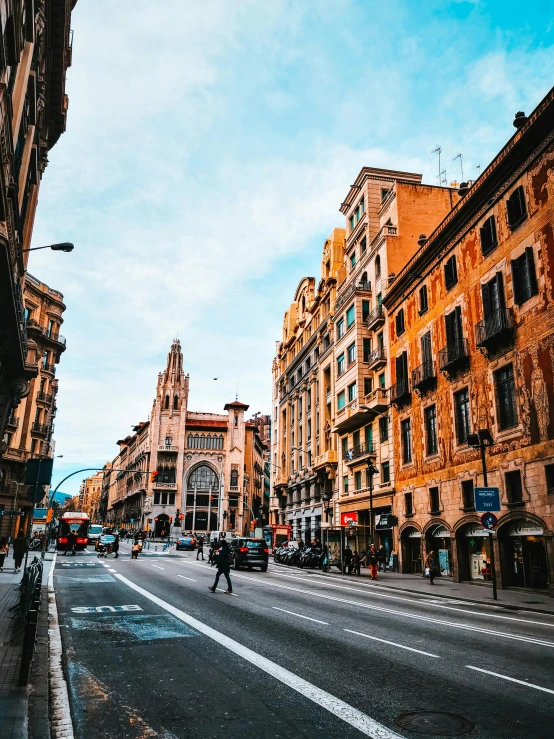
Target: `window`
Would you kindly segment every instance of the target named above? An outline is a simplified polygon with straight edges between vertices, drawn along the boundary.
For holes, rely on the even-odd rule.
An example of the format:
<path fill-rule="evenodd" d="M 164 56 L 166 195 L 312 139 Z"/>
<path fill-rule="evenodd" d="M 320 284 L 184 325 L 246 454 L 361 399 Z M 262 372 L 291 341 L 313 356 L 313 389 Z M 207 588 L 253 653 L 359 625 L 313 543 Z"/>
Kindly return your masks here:
<path fill-rule="evenodd" d="M 511 262 L 513 290 L 514 301 L 517 305 L 521 305 L 533 296 L 538 294 L 538 287 L 535 269 L 533 250 L 532 247 L 528 247 L 522 256 Z"/>
<path fill-rule="evenodd" d="M 389 435 L 389 420 L 388 416 L 383 416 L 379 418 L 379 428 L 380 442 L 383 443 L 388 441 Z"/>
<path fill-rule="evenodd" d="M 495 379 L 496 383 L 499 427 L 502 429 L 517 425 L 518 421 L 513 367 L 511 364 L 502 368 L 495 373 Z"/>
<path fill-rule="evenodd" d="M 361 490 L 362 486 L 362 472 L 360 471 L 356 471 L 354 475 L 354 489 L 357 491 Z"/>
<path fill-rule="evenodd" d="M 382 188 L 381 189 L 381 201 L 383 201 L 386 197 L 389 191 L 388 189 Z"/>
<path fill-rule="evenodd" d="M 506 473 L 505 478 L 508 503 L 512 504 L 523 503 L 523 494 L 521 474 L 520 470 L 517 470 Z"/>
<path fill-rule="evenodd" d="M 367 247 L 367 240 L 365 236 L 361 239 L 360 243 L 361 253 L 362 255 L 366 253 Z"/>
<path fill-rule="evenodd" d="M 169 505 L 174 505 L 175 503 L 175 493 L 169 493 Z"/>
<path fill-rule="evenodd" d="M 412 448 L 411 425 L 411 420 L 408 418 L 401 422 L 402 455 L 403 463 L 410 463 L 412 460 Z"/>
<path fill-rule="evenodd" d="M 429 495 L 430 513 L 436 513 L 440 512 L 439 489 L 438 487 L 433 487 L 429 489 Z"/>
<path fill-rule="evenodd" d="M 368 363 L 370 359 L 371 351 L 371 340 L 368 338 L 363 338 L 363 362 Z"/>
<path fill-rule="evenodd" d="M 405 330 L 405 323 L 404 310 L 400 309 L 396 315 L 395 319 L 396 331 L 397 337 L 403 334 Z"/>
<path fill-rule="evenodd" d="M 340 410 L 344 408 L 346 403 L 345 398 L 345 392 L 343 389 L 337 396 L 337 410 Z"/>
<path fill-rule="evenodd" d="M 385 484 L 386 483 L 390 483 L 390 463 L 387 461 L 382 463 L 381 468 L 381 483 Z"/>
<path fill-rule="evenodd" d="M 487 255 L 498 245 L 495 221 L 495 217 L 491 215 L 483 224 L 480 230 L 481 249 L 483 255 Z"/>
<path fill-rule="evenodd" d="M 337 359 L 337 372 L 338 376 L 342 375 L 344 373 L 345 369 L 345 356 L 343 352 Z"/>
<path fill-rule="evenodd" d="M 154 495 L 154 503 L 155 505 L 159 505 L 160 503 L 160 494 L 159 492 L 155 492 Z"/>
<path fill-rule="evenodd" d="M 355 320 L 355 308 L 353 304 L 347 311 L 346 314 L 347 328 L 349 328 L 354 324 Z"/>
<path fill-rule="evenodd" d="M 458 282 L 456 256 L 452 255 L 447 261 L 444 266 L 445 282 L 446 289 L 449 290 Z"/>
<path fill-rule="evenodd" d="M 421 349 L 422 363 L 425 368 L 425 376 L 433 376 L 433 368 L 432 349 L 431 334 L 430 330 L 421 337 Z"/>
<path fill-rule="evenodd" d="M 506 202 L 507 207 L 508 225 L 513 230 L 525 220 L 527 216 L 523 187 L 519 186 L 510 196 Z"/>
<path fill-rule="evenodd" d="M 370 305 L 369 301 L 363 299 L 362 304 L 362 321 L 364 322 L 368 319 L 370 312 Z"/>
<path fill-rule="evenodd" d="M 465 443 L 470 432 L 470 414 L 468 389 L 466 388 L 454 395 L 457 440 L 459 444 Z"/>
<path fill-rule="evenodd" d="M 395 359 L 396 375 L 397 391 L 399 395 L 408 391 L 408 367 L 407 352 L 403 352 Z"/>
<path fill-rule="evenodd" d="M 474 487 L 473 480 L 464 480 L 461 484 L 462 494 L 462 498 L 463 508 L 466 510 L 475 510 Z"/>
<path fill-rule="evenodd" d="M 169 405 L 170 401 L 169 395 L 167 395 L 165 399 L 165 409 L 169 409 Z"/>
<path fill-rule="evenodd" d="M 356 263 L 356 252 L 354 251 L 350 257 L 350 264 L 352 270 L 355 267 Z"/>
<path fill-rule="evenodd" d="M 424 411 L 426 442 L 426 447 L 427 455 L 433 455 L 437 453 L 437 427 L 436 406 L 432 405 L 424 409 Z"/>
<path fill-rule="evenodd" d="M 348 494 L 348 476 L 346 475 L 344 476 L 343 477 L 343 492 L 344 494 Z"/>
<path fill-rule="evenodd" d="M 349 219 L 350 230 L 352 231 L 354 228 L 355 224 L 354 215 L 351 215 Z"/>
<path fill-rule="evenodd" d="M 428 309 L 428 301 L 427 286 L 425 285 L 420 288 L 419 293 L 419 315 L 426 313 Z"/>
<path fill-rule="evenodd" d="M 163 492 L 161 495 L 161 505 L 167 505 L 167 500 L 168 496 L 167 492 Z"/>
<path fill-rule="evenodd" d="M 413 493 L 404 493 L 404 508 L 405 516 L 412 516 L 414 512 L 413 509 Z"/>
<path fill-rule="evenodd" d="M 380 277 L 381 275 L 381 264 L 380 255 L 375 256 L 375 275 L 376 279 Z"/>
<path fill-rule="evenodd" d="M 336 327 L 337 335 L 337 339 L 340 339 L 344 334 L 344 319 L 342 318 L 337 322 Z"/>
<path fill-rule="evenodd" d="M 348 445 L 348 435 L 345 436 L 341 438 L 342 455 L 343 459 L 347 459 Z"/>
<path fill-rule="evenodd" d="M 166 436 L 165 439 L 165 446 L 171 446 L 173 442 L 173 438 L 170 436 Z"/>
<path fill-rule="evenodd" d="M 324 335 L 323 340 L 323 351 L 325 351 L 330 347 L 331 343 L 331 341 L 329 333 L 328 333 Z"/>
<path fill-rule="evenodd" d="M 366 396 L 370 393 L 372 392 L 372 378 L 367 378 L 367 377 L 363 379 L 364 389 L 364 396 Z"/>
<path fill-rule="evenodd" d="M 365 198 L 363 195 L 360 202 L 360 206 L 361 214 L 365 213 Z"/>
<path fill-rule="evenodd" d="M 215 471 L 207 465 L 201 465 L 193 469 L 188 478 L 187 487 L 188 490 L 194 490 L 194 489 L 206 491 L 217 491 L 219 488 L 219 478 Z"/>
<path fill-rule="evenodd" d="M 545 472 L 547 492 L 550 495 L 554 495 L 554 464 L 547 464 L 544 468 Z"/>
<path fill-rule="evenodd" d="M 503 280 L 501 272 L 497 272 L 495 276 L 487 283 L 481 285 L 484 318 L 487 319 L 496 314 L 498 317 L 498 312 L 505 306 L 504 297 Z M 498 322 L 498 326 L 503 325 Z M 494 325 L 496 328 L 496 322 Z"/>
<path fill-rule="evenodd" d="M 355 343 L 352 343 L 347 349 L 347 364 L 350 365 L 356 360 L 356 347 Z"/>
<path fill-rule="evenodd" d="M 381 389 L 385 389 L 385 374 L 384 372 L 379 375 L 379 386 Z"/>
<path fill-rule="evenodd" d="M 457 306 L 453 311 L 445 316 L 445 320 L 446 336 L 449 359 L 452 352 L 457 357 L 462 349 L 462 341 L 463 337 L 461 307 Z"/>
<path fill-rule="evenodd" d="M 357 395 L 357 385 L 356 383 L 352 383 L 352 384 L 348 386 L 348 401 L 350 402 L 356 399 Z"/>

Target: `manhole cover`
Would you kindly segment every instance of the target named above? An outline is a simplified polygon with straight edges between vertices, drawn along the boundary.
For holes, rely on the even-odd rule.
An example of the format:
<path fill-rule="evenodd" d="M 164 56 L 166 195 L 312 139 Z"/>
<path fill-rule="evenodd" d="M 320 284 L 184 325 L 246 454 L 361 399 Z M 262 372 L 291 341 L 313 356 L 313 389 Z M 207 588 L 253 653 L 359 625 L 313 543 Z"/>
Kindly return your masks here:
<path fill-rule="evenodd" d="M 414 711 L 401 714 L 396 718 L 397 725 L 403 728 L 417 733 L 440 736 L 453 736 L 467 734 L 474 728 L 474 724 L 464 717 L 449 713 L 430 711 Z"/>

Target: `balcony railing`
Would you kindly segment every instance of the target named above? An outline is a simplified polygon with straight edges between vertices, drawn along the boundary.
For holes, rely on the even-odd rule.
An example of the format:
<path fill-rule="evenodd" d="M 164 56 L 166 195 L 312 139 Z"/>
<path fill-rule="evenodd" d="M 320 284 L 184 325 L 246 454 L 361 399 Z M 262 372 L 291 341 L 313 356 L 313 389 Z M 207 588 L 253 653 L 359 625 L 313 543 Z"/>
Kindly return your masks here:
<path fill-rule="evenodd" d="M 155 482 L 153 485 L 154 488 L 159 489 L 176 490 L 177 488 L 177 484 L 175 483 L 161 482 Z"/>
<path fill-rule="evenodd" d="M 393 404 L 400 404 L 409 400 L 410 398 L 410 382 L 406 379 L 402 379 L 390 388 L 390 402 Z"/>
<path fill-rule="evenodd" d="M 66 344 L 66 338 L 57 332 L 46 332 L 45 336 L 52 341 L 60 344 L 64 346 L 65 348 Z"/>
<path fill-rule="evenodd" d="M 345 290 L 337 299 L 335 305 L 335 310 L 337 310 L 355 294 L 361 292 L 371 292 L 371 282 L 367 281 L 361 281 L 359 282 L 354 282 L 348 286 Z"/>
<path fill-rule="evenodd" d="M 455 340 L 439 351 L 439 366 L 441 371 L 451 371 L 468 362 L 469 356 L 468 340 L 464 338 Z"/>
<path fill-rule="evenodd" d="M 37 400 L 50 404 L 52 403 L 54 397 L 53 394 L 48 394 L 41 391 L 40 390 L 37 394 Z"/>
<path fill-rule="evenodd" d="M 378 347 L 372 351 L 368 359 L 368 363 L 369 369 L 374 369 L 379 366 L 385 364 L 387 360 L 386 351 L 384 347 Z"/>
<path fill-rule="evenodd" d="M 421 390 L 436 383 L 436 375 L 435 366 L 432 361 L 426 361 L 412 371 L 412 386 L 414 390 Z"/>
<path fill-rule="evenodd" d="M 384 309 L 382 304 L 378 304 L 371 312 L 366 320 L 366 328 L 369 330 L 375 329 L 384 323 L 385 317 Z"/>
<path fill-rule="evenodd" d="M 352 462 L 364 457 L 369 456 L 375 456 L 375 447 L 372 441 L 369 443 L 364 443 L 356 446 L 348 450 L 345 454 L 345 459 L 346 463 Z"/>
<path fill-rule="evenodd" d="M 49 424 L 43 424 L 36 422 L 35 421 L 32 425 L 32 431 L 35 433 L 42 434 L 46 435 L 48 432 L 50 428 Z"/>
<path fill-rule="evenodd" d="M 366 395 L 364 399 L 364 405 L 378 412 L 386 409 L 389 404 L 389 391 L 384 388 L 377 388 Z"/>
<path fill-rule="evenodd" d="M 19 420 L 21 420 L 17 417 L 13 417 L 8 420 L 7 425 L 13 428 L 17 428 L 19 425 Z"/>
<path fill-rule="evenodd" d="M 51 363 L 42 363 L 41 367 L 44 371 L 52 373 L 56 372 L 55 371 L 55 364 Z"/>
<path fill-rule="evenodd" d="M 513 333 L 514 327 L 514 323 L 512 315 L 509 309 L 505 308 L 494 311 L 484 319 L 475 325 L 476 343 L 477 347 L 488 347 L 503 339 L 508 337 Z"/>
<path fill-rule="evenodd" d="M 158 452 L 174 453 L 178 453 L 179 449 L 179 447 L 175 445 L 169 445 L 163 444 L 165 445 L 158 445 Z"/>

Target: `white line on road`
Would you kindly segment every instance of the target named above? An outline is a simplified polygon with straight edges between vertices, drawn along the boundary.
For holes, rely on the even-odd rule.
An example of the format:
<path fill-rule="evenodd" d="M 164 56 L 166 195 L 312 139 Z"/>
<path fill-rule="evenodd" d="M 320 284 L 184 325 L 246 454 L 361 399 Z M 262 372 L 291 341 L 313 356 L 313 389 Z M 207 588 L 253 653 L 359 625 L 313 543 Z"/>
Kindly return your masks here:
<path fill-rule="evenodd" d="M 222 588 L 216 588 L 217 591 L 225 593 L 229 595 L 231 595 L 235 597 L 238 597 L 237 594 L 230 592 L 232 593 L 226 593 L 226 591 Z"/>
<path fill-rule="evenodd" d="M 380 638 L 366 634 L 361 632 L 355 631 L 348 629 L 344 629 L 344 631 L 349 633 L 354 634 L 370 639 L 381 642 L 410 651 L 434 658 L 440 658 L 440 656 L 417 649 L 400 644 Z"/>
<path fill-rule="evenodd" d="M 550 689 L 507 676 L 480 668 L 474 666 L 466 665 L 467 668 L 473 670 L 493 676 L 528 687 L 536 689 L 554 695 L 554 690 Z"/>
<path fill-rule="evenodd" d="M 177 618 L 232 652 L 236 654 L 313 702 L 341 720 L 355 728 L 370 739 L 403 739 L 400 735 L 381 724 L 347 703 L 312 684 L 274 662 L 214 629 L 151 593 L 120 574 L 115 576 L 123 583 L 172 614 Z"/>
<path fill-rule="evenodd" d="M 182 575 L 177 575 L 178 577 L 189 580 L 193 582 L 197 582 L 196 580 Z"/>
<path fill-rule="evenodd" d="M 329 623 L 293 612 L 289 611 L 288 610 L 276 607 L 271 607 L 275 610 L 281 611 L 304 619 L 316 622 L 321 624 L 328 625 L 329 625 Z"/>
<path fill-rule="evenodd" d="M 152 565 L 152 566 L 162 570 L 163 570 L 166 568 L 153 564 Z"/>

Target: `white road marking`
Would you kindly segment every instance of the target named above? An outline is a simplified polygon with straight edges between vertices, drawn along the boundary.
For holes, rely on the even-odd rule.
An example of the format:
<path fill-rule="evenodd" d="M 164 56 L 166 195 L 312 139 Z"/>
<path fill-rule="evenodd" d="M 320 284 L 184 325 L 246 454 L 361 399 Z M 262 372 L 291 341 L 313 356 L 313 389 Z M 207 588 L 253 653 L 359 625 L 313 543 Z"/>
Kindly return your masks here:
<path fill-rule="evenodd" d="M 380 638 L 360 632 L 347 629 L 344 629 L 344 631 L 349 633 L 354 634 L 370 639 L 381 642 L 410 651 L 434 658 L 440 658 L 440 656 L 433 654 L 417 649 L 400 644 Z"/>
<path fill-rule="evenodd" d="M 222 588 L 216 588 L 217 591 L 225 593 L 227 592 Z M 237 594 L 230 592 L 232 593 L 227 593 L 230 595 L 235 596 L 233 597 L 238 597 Z"/>
<path fill-rule="evenodd" d="M 186 579 L 193 582 L 197 582 L 196 580 L 182 575 L 176 575 L 181 578 Z"/>
<path fill-rule="evenodd" d="M 111 568 L 109 568 L 108 571 L 111 572 L 117 572 L 115 569 Z"/>
<path fill-rule="evenodd" d="M 260 669 L 273 678 L 281 682 L 343 721 L 355 728 L 370 739 L 403 739 L 400 735 L 381 724 L 347 703 L 312 684 L 274 662 L 214 629 L 151 593 L 120 574 L 116 577 L 123 583 L 164 609 L 193 628 Z"/>
<path fill-rule="evenodd" d="M 153 564 L 152 565 L 152 566 L 162 570 L 163 570 L 166 568 Z"/>
<path fill-rule="evenodd" d="M 321 624 L 328 625 L 329 625 L 329 623 L 293 612 L 289 611 L 288 610 L 276 607 L 271 607 L 275 610 L 281 611 L 304 619 L 316 622 Z"/>
<path fill-rule="evenodd" d="M 474 666 L 466 665 L 467 668 L 512 682 L 528 687 L 536 689 L 554 695 L 554 690 L 550 689 L 507 676 L 494 672 L 480 668 Z"/>
<path fill-rule="evenodd" d="M 234 577 L 250 580 L 252 582 L 258 582 L 273 587 L 301 593 L 326 600 L 353 605 L 366 609 L 397 615 L 416 620 L 439 624 L 453 628 L 487 634 L 509 639 L 522 641 L 530 644 L 534 644 L 554 648 L 554 642 L 550 642 L 545 640 L 501 632 L 476 626 L 468 625 L 456 622 L 450 622 L 426 616 L 404 612 L 380 606 L 372 605 L 357 601 L 350 600 L 290 586 L 271 582 L 270 581 L 234 573 Z"/>

